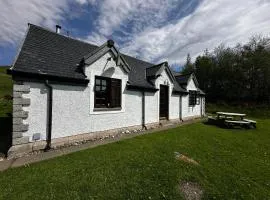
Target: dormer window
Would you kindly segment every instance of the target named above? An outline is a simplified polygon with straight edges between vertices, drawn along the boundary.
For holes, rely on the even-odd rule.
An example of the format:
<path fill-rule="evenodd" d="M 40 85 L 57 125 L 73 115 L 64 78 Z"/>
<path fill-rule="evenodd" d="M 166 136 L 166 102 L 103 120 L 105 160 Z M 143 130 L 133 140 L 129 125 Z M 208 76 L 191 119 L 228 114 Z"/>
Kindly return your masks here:
<path fill-rule="evenodd" d="M 98 76 L 96 76 L 95 79 L 95 102 L 94 107 L 97 108 L 121 108 L 121 80 L 119 79 L 110 78 Z"/>

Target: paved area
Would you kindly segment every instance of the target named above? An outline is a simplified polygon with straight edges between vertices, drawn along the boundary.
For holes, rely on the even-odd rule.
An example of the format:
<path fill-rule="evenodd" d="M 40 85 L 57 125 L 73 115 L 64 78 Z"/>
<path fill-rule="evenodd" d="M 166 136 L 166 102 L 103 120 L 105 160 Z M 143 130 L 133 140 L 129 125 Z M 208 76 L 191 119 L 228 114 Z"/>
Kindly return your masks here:
<path fill-rule="evenodd" d="M 54 149 L 46 152 L 38 152 L 21 157 L 17 158 L 7 159 L 0 161 L 0 171 L 3 171 L 8 169 L 9 168 L 23 166 L 29 165 L 29 164 L 53 158 L 71 153 L 87 149 L 96 147 L 102 145 L 112 143 L 118 141 L 135 137 L 139 135 L 142 135 L 151 133 L 155 133 L 163 130 L 167 130 L 173 128 L 201 121 L 204 119 L 194 119 L 196 120 L 191 120 L 187 121 L 177 124 L 171 124 L 169 123 L 159 128 L 147 130 L 146 131 L 129 134 L 121 135 L 120 137 L 108 138 L 102 140 L 90 141 L 86 143 L 67 147 L 58 149 Z"/>

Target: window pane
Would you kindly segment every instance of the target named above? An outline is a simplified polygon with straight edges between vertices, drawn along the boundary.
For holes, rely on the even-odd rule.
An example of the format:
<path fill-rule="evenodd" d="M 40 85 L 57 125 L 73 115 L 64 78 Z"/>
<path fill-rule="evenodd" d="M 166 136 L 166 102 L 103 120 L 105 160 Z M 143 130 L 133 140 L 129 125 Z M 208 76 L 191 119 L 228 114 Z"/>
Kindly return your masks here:
<path fill-rule="evenodd" d="M 197 101 L 197 91 L 189 91 L 189 105 L 192 106 L 196 105 Z"/>
<path fill-rule="evenodd" d="M 101 81 L 100 79 L 96 78 L 95 83 L 96 85 L 100 85 Z"/>
<path fill-rule="evenodd" d="M 103 86 L 103 84 L 101 90 L 104 91 L 106 90 L 106 86 Z"/>
<path fill-rule="evenodd" d="M 100 87 L 102 86 L 96 85 L 95 87 L 95 91 L 100 91 Z"/>
<path fill-rule="evenodd" d="M 112 105 L 110 106 L 115 107 L 121 107 L 121 80 L 113 79 L 111 83 L 111 101 Z"/>

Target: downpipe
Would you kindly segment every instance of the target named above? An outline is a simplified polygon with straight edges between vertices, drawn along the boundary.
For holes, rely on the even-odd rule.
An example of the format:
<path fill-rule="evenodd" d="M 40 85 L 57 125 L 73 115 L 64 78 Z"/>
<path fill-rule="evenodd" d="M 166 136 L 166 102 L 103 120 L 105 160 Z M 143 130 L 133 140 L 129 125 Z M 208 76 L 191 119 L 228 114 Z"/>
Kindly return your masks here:
<path fill-rule="evenodd" d="M 51 85 L 50 85 L 48 80 L 45 81 L 45 85 L 48 89 L 47 104 L 47 135 L 46 141 L 47 143 L 45 148 L 44 151 L 47 151 L 51 149 L 52 128 L 52 106 L 53 96 L 52 98 L 53 93 L 53 89 Z"/>
<path fill-rule="evenodd" d="M 147 130 L 147 128 L 145 122 L 145 91 L 142 91 L 142 128 L 146 130 Z"/>

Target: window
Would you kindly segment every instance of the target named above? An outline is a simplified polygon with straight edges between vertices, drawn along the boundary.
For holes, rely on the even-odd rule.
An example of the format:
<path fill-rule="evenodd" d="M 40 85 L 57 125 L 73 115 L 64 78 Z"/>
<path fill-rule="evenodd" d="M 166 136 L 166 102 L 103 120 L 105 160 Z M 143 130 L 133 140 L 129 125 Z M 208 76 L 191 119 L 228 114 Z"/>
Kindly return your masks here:
<path fill-rule="evenodd" d="M 189 106 L 193 106 L 201 104 L 200 103 L 199 94 L 198 96 L 199 93 L 197 91 L 191 90 L 189 92 Z"/>
<path fill-rule="evenodd" d="M 102 77 L 96 76 L 95 79 L 95 103 L 94 107 L 97 108 L 120 108 L 121 106 L 121 80 L 117 79 L 108 78 L 106 77 Z"/>
<path fill-rule="evenodd" d="M 197 101 L 196 105 L 200 105 L 200 99 L 199 92 L 197 92 L 197 98 L 196 96 Z"/>

